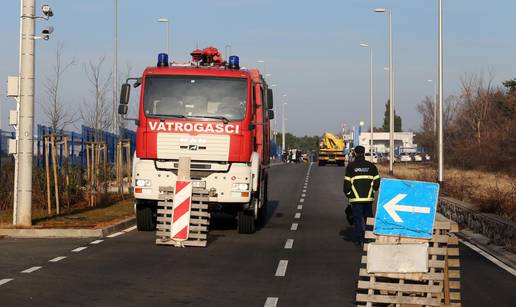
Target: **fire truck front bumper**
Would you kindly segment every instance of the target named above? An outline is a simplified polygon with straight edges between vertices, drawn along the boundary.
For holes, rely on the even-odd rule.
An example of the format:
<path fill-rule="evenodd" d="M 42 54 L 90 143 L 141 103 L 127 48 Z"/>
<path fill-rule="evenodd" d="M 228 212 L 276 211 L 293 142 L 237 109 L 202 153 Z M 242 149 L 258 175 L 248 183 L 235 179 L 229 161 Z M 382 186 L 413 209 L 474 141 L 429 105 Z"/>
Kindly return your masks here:
<path fill-rule="evenodd" d="M 229 163 L 225 164 L 204 162 L 191 162 L 191 174 L 192 184 L 194 188 L 201 188 L 209 191 L 209 201 L 217 203 L 249 203 L 252 192 L 252 178 L 251 166 L 246 163 Z M 162 162 L 153 160 L 138 159 L 134 164 L 133 172 L 134 176 L 132 184 L 134 188 L 135 199 L 156 200 L 160 200 L 160 187 L 174 187 L 177 180 L 177 173 L 178 161 L 172 161 Z"/>

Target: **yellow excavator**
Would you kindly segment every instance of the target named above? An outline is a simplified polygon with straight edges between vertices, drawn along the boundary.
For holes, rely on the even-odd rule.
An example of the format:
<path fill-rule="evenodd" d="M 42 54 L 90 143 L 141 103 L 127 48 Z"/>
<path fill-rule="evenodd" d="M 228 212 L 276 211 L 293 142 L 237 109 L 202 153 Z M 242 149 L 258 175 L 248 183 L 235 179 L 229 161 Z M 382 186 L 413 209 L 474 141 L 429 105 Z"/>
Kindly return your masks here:
<path fill-rule="evenodd" d="M 325 132 L 319 140 L 318 163 L 321 167 L 329 163 L 334 163 L 340 166 L 345 166 L 345 156 L 344 152 L 345 144 L 344 139 L 340 138 L 329 132 Z"/>

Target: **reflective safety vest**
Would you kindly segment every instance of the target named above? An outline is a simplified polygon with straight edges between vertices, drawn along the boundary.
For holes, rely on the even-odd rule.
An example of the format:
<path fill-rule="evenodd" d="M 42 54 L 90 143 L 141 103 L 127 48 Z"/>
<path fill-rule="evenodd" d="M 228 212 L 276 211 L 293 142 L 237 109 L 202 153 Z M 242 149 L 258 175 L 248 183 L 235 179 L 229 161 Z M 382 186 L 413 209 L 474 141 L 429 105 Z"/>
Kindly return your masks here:
<path fill-rule="evenodd" d="M 374 176 L 366 175 L 358 175 L 360 176 L 351 177 L 347 177 L 347 176 L 343 179 L 349 181 L 351 184 L 351 195 L 346 194 L 349 198 L 349 202 L 369 202 L 374 201 L 373 193 L 374 185 L 376 179 L 380 179 L 379 175 Z M 361 195 L 357 190 L 357 189 L 354 184 L 355 179 L 356 180 L 365 180 L 363 179 L 370 181 L 370 186 L 365 197 L 361 197 Z"/>
<path fill-rule="evenodd" d="M 346 195 L 351 203 L 360 202 L 370 202 L 374 201 L 374 191 L 378 190 L 380 182 L 380 177 L 377 169 L 375 165 L 359 157 L 353 162 L 348 164 L 346 171 L 346 175 L 344 178 L 344 191 Z"/>

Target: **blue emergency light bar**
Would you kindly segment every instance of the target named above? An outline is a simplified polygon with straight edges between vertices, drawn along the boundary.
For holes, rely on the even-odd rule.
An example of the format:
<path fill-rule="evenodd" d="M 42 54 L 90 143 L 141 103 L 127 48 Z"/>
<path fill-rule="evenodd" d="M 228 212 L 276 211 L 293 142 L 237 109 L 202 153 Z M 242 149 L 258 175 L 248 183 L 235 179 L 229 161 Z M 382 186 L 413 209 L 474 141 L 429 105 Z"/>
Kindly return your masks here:
<path fill-rule="evenodd" d="M 228 67 L 231 69 L 238 69 L 240 68 L 239 63 L 239 57 L 234 55 L 230 56 L 229 55 L 228 63 Z"/>
<path fill-rule="evenodd" d="M 164 53 L 160 53 L 158 56 L 157 68 L 158 67 L 168 67 L 169 65 L 168 54 Z"/>

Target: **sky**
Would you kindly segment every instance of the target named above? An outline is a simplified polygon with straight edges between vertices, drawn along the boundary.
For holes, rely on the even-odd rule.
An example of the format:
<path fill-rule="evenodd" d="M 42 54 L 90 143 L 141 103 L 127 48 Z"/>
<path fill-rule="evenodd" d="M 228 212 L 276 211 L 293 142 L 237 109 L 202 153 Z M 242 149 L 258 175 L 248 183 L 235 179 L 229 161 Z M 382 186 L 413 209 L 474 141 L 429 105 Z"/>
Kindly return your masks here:
<path fill-rule="evenodd" d="M 130 67 L 133 76 L 139 76 L 145 67 L 155 65 L 157 54 L 166 50 L 166 27 L 156 20 L 161 17 L 169 19 L 171 28 L 171 60 L 189 61 L 189 54 L 195 47 L 216 46 L 223 52 L 227 43 L 232 45 L 232 53 L 240 56 L 241 66 L 258 68 L 271 76 L 267 78 L 270 84 L 275 84 L 275 107 L 278 129 L 281 122 L 281 103 L 286 102 L 286 130 L 297 135 L 319 135 L 326 131 L 339 131 L 343 125 L 349 128 L 363 122 L 369 128 L 369 52 L 359 43 L 368 43 L 374 49 L 374 66 L 375 126 L 381 126 L 388 93 L 388 72 L 383 69 L 388 66 L 388 15 L 373 12 L 374 8 L 383 7 L 390 9 L 393 15 L 393 39 L 395 75 L 395 109 L 403 120 L 403 129 L 417 131 L 422 121 L 415 107 L 424 97 L 434 95 L 434 84 L 427 81 L 436 79 L 437 45 L 437 0 L 322 0 L 318 1 L 296 0 L 200 0 L 196 1 L 134 0 L 119 0 L 119 75 L 125 75 Z M 86 63 L 105 57 L 104 72 L 111 73 L 113 57 L 113 0 L 48 0 L 55 14 L 51 21 L 37 20 L 37 31 L 51 24 L 55 29 L 49 41 L 36 41 L 36 123 L 46 123 L 41 107 L 49 102 L 41 82 L 50 75 L 56 47 L 63 43 L 63 62 L 74 60 L 76 64 L 66 72 L 62 86 L 61 98 L 70 112 L 79 112 L 92 98 L 85 73 Z M 513 15 L 516 5 L 515 0 L 444 0 L 444 96 L 458 94 L 460 78 L 466 74 L 494 74 L 494 84 L 516 77 L 516 19 Z M 7 75 L 18 75 L 19 31 L 19 1 L 3 1 L 0 23 L 0 79 L 7 80 Z M 0 82 L 0 127 L 7 129 L 7 112 L 15 107 L 14 99 L 5 97 L 6 82 Z M 75 130 L 81 126 L 78 120 L 68 130 Z M 44 3 L 38 0 L 37 8 Z"/>

